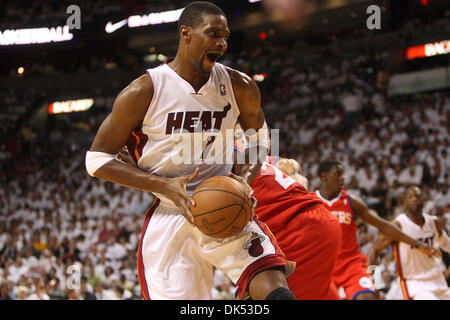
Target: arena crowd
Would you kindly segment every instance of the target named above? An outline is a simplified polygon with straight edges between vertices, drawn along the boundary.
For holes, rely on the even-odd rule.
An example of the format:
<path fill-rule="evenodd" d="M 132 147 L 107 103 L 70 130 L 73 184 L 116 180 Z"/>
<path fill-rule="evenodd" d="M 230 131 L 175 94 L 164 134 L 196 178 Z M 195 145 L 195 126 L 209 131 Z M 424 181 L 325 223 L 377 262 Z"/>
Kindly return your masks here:
<path fill-rule="evenodd" d="M 403 197 L 406 186 L 413 184 L 420 185 L 426 197 L 424 213 L 447 217 L 447 232 L 450 232 L 450 192 L 449 188 L 450 154 L 449 136 L 450 124 L 450 91 L 439 91 L 390 97 L 387 87 L 388 80 L 381 53 L 358 52 L 352 56 L 341 57 L 339 46 L 333 46 L 309 63 L 300 63 L 288 52 L 292 47 L 263 47 L 226 55 L 221 62 L 251 74 L 265 71 L 268 77 L 260 84 L 264 111 L 270 128 L 280 129 L 280 156 L 297 159 L 310 183 L 311 192 L 319 187 L 317 168 L 320 162 L 327 159 L 337 159 L 344 165 L 346 189 L 360 197 L 383 218 L 391 219 L 403 211 Z M 152 202 L 152 195 L 89 177 L 84 167 L 85 145 L 64 141 L 65 129 L 54 127 L 49 133 L 25 124 L 19 134 L 20 152 L 14 155 L 9 152 L 3 138 L 0 147 L 0 299 L 52 300 L 57 299 L 90 300 L 141 299 L 136 266 L 136 255 L 145 212 Z M 0 97 L 5 107 L 0 115 L 0 136 L 5 138 L 26 113 L 31 102 L 42 98 L 42 92 L 1 89 Z M 382 299 L 401 299 L 394 282 L 396 268 L 390 248 L 383 253 L 379 266 L 372 267 L 376 287 Z M 85 130 L 93 134 L 111 107 L 114 95 L 99 100 L 94 108 L 101 105 L 105 109 L 95 114 L 86 113 Z M 213 299 L 233 299 L 235 287 L 220 271 L 215 270 Z M 378 232 L 375 228 L 358 221 L 358 239 L 362 253 L 367 253 Z M 450 280 L 448 257 L 444 256 L 443 270 Z"/>

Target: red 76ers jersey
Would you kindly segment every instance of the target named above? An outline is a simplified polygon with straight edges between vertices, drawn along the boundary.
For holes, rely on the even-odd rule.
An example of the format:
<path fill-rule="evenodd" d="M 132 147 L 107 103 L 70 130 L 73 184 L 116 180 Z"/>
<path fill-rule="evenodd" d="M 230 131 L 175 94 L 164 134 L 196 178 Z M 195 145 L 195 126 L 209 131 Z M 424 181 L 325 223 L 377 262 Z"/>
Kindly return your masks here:
<path fill-rule="evenodd" d="M 294 216 L 301 213 L 305 208 L 313 204 L 320 204 L 322 201 L 313 193 L 308 191 L 299 183 L 280 170 L 266 162 L 264 162 L 260 171 L 252 183 L 251 186 L 254 191 L 254 196 L 258 201 L 255 213 L 259 219 L 268 224 L 273 232 L 285 227 Z"/>
<path fill-rule="evenodd" d="M 338 265 L 340 261 L 345 258 L 349 257 L 356 254 L 360 254 L 359 247 L 356 236 L 357 228 L 355 221 L 355 215 L 351 203 L 351 199 L 349 193 L 345 190 L 341 190 L 340 194 L 335 198 L 331 200 L 326 200 L 320 193 L 318 189 L 316 192 L 317 195 L 334 215 L 336 216 L 341 224 L 342 232 L 343 239 L 341 248 L 341 252 L 336 263 Z"/>

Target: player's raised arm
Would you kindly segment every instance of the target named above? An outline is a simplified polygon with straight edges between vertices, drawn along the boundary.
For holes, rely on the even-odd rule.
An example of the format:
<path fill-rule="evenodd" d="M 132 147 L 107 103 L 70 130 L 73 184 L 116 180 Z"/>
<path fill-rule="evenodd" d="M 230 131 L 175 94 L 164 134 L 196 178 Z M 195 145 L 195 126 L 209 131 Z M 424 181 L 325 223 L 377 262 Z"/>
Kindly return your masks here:
<path fill-rule="evenodd" d="M 378 216 L 374 210 L 370 209 L 367 205 L 361 198 L 351 195 L 352 206 L 356 213 L 361 219 L 370 224 L 374 226 L 383 234 L 393 240 L 404 242 L 430 255 L 436 254 L 435 249 L 430 246 L 423 243 L 417 240 L 412 238 L 406 234 L 401 231 L 400 225 L 396 222 L 391 222 L 382 218 Z"/>
<path fill-rule="evenodd" d="M 148 192 L 155 192 L 163 194 L 173 201 L 180 209 L 183 214 L 188 220 L 194 221 L 185 202 L 192 203 L 192 199 L 186 192 L 186 183 L 198 175 L 198 169 L 191 175 L 173 178 L 169 179 L 150 174 L 116 159 L 116 155 L 120 152 L 128 140 L 131 133 L 144 118 L 153 95 L 153 85 L 149 74 L 145 74 L 135 80 L 120 92 L 115 101 L 111 112 L 100 126 L 90 149 L 86 155 L 86 169 L 90 175 L 128 187 Z"/>

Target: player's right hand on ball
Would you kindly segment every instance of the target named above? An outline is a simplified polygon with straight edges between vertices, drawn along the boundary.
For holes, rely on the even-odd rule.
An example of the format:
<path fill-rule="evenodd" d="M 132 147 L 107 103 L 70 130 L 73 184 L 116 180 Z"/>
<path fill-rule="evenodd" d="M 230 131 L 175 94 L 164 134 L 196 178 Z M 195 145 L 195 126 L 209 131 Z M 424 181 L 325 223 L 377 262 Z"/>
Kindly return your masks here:
<path fill-rule="evenodd" d="M 241 177 L 232 173 L 233 172 L 229 172 L 228 175 L 230 177 L 238 181 L 243 184 L 244 189 L 247 194 L 248 200 L 251 202 L 252 206 L 252 215 L 251 220 L 254 220 L 255 214 L 255 209 L 257 205 L 257 199 L 253 196 L 254 192 L 254 191 L 246 181 Z"/>
<path fill-rule="evenodd" d="M 180 210 L 183 215 L 191 224 L 195 226 L 194 218 L 189 208 L 191 205 L 195 208 L 195 202 L 193 198 L 189 196 L 186 190 L 186 186 L 188 182 L 194 179 L 198 176 L 199 172 L 198 166 L 193 173 L 189 175 L 171 178 L 170 178 L 166 188 L 166 192 L 164 192 L 164 195 L 175 203 Z"/>

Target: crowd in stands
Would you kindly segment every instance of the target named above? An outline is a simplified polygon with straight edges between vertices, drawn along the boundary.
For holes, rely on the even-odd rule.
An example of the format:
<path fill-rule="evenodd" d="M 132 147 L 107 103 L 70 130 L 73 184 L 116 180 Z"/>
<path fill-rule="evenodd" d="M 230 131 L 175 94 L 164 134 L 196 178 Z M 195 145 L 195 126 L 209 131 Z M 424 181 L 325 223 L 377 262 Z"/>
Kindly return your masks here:
<path fill-rule="evenodd" d="M 346 184 L 356 193 L 364 196 L 369 204 L 377 209 L 383 217 L 393 217 L 395 204 L 401 203 L 399 198 L 406 185 L 415 184 L 419 185 L 435 200 L 436 207 L 448 208 L 450 201 L 449 185 L 450 153 L 449 138 L 450 92 L 437 92 L 404 97 L 388 98 L 379 91 L 350 72 L 354 65 L 342 69 L 324 66 L 310 71 L 292 69 L 284 74 L 286 86 L 291 86 L 283 96 L 282 87 L 269 98 L 265 105 L 268 109 L 266 113 L 273 128 L 280 128 L 280 153 L 285 156 L 297 158 L 305 173 L 312 183 L 312 188 L 318 187 L 317 168 L 321 160 L 331 158 L 337 159 L 344 164 Z M 344 81 L 345 75 L 349 75 L 349 79 Z M 326 83 L 325 89 L 321 83 Z"/>
<path fill-rule="evenodd" d="M 381 55 L 358 51 L 348 58 L 339 54 L 339 47 L 333 47 L 307 64 L 297 62 L 289 46 L 263 46 L 252 50 L 226 54 L 223 63 L 251 74 L 266 71 L 267 77 L 261 84 L 262 104 L 269 126 L 280 130 L 280 156 L 297 159 L 310 183 L 311 192 L 318 187 L 317 166 L 325 159 L 337 159 L 344 164 L 346 189 L 364 199 L 383 218 L 391 219 L 401 212 L 405 185 L 416 184 L 421 187 L 426 197 L 424 212 L 447 217 L 447 232 L 450 232 L 450 195 L 448 174 L 450 170 L 450 91 L 441 91 L 394 97 L 388 96 Z M 0 146 L 0 299 L 33 299 L 38 300 L 61 299 L 142 299 L 137 274 L 137 252 L 144 215 L 153 200 L 151 195 L 89 177 L 84 168 L 84 157 L 87 146 L 55 139 L 57 127 L 44 135 L 35 128 L 23 128 L 20 135 L 21 151 L 13 157 L 2 142 Z M 27 111 L 27 104 L 40 94 L 31 89 L 27 91 L 1 90 L 0 97 L 5 106 L 0 115 L 0 137 Z M 387 249 L 382 255 L 379 265 L 373 267 L 373 277 L 381 299 L 400 299 L 394 281 L 396 269 L 391 250 Z M 235 286 L 217 269 L 214 275 L 213 299 L 234 299 Z M 378 235 L 377 229 L 358 220 L 358 240 L 365 255 Z M 106 97 L 103 102 L 108 108 L 94 116 L 88 111 L 87 129 L 92 135 L 111 107 L 112 97 Z M 57 144 L 45 143 L 45 137 L 53 139 Z"/>
<path fill-rule="evenodd" d="M 11 89 L 0 90 L 0 99 L 2 102 L 2 111 L 0 114 L 0 141 L 4 142 L 8 139 L 11 132 L 17 129 L 17 126 L 20 122 L 27 114 L 41 96 L 41 93 L 34 89 L 26 90 L 28 91 L 9 88 Z"/>
<path fill-rule="evenodd" d="M 0 271 L 2 298 L 27 299 L 139 299 L 140 295 L 136 269 L 136 254 L 144 213 L 152 200 L 151 195 L 88 177 L 84 169 L 84 150 L 76 145 L 48 151 L 40 147 L 35 135 L 28 137 L 28 152 L 11 167 L 3 167 L 0 194 L 2 212 L 0 216 Z M 273 127 L 281 129 L 280 155 L 297 158 L 302 165 L 304 174 L 309 178 L 312 190 L 318 187 L 316 171 L 319 162 L 333 157 L 344 163 L 347 188 L 364 199 L 369 205 L 386 218 L 391 218 L 401 211 L 404 186 L 412 183 L 421 185 L 428 198 L 424 211 L 433 214 L 449 214 L 450 195 L 448 189 L 448 120 L 450 109 L 450 98 L 447 93 L 435 93 L 400 99 L 398 103 L 381 94 L 381 104 L 377 108 L 371 104 L 377 92 L 371 96 L 363 93 L 352 98 L 361 105 L 353 120 L 346 116 L 344 103 L 353 100 L 330 98 L 330 104 L 321 103 L 321 110 L 311 117 L 297 116 L 301 106 L 291 107 L 280 104 L 275 107 L 288 109 L 282 116 L 270 110 L 270 103 L 266 104 L 266 114 Z M 380 265 L 373 271 L 377 287 L 389 299 L 387 283 L 396 276 L 392 253 L 388 251 L 384 255 Z M 234 286 L 217 270 L 214 298 L 233 298 Z M 358 237 L 362 252 L 366 253 L 378 233 L 375 228 L 359 223 Z M 314 90 L 309 72 L 305 72 L 304 81 Z M 68 282 L 80 283 L 79 290 L 70 289 Z M 73 280 L 68 269 L 79 270 Z M 313 108 L 313 104 L 305 104 L 305 108 Z M 97 116 L 97 122 L 104 116 Z"/>
<path fill-rule="evenodd" d="M 2 299 L 135 299 L 141 297 L 136 270 L 136 254 L 145 211 L 150 205 L 153 199 L 151 195 L 88 177 L 83 167 L 84 151 L 76 148 L 49 155 L 37 151 L 27 164 L 12 172 L 2 172 L 3 176 L 0 194 L 2 213 L 0 217 L 0 274 Z M 220 276 L 216 276 L 216 297 L 225 296 L 231 283 Z"/>

